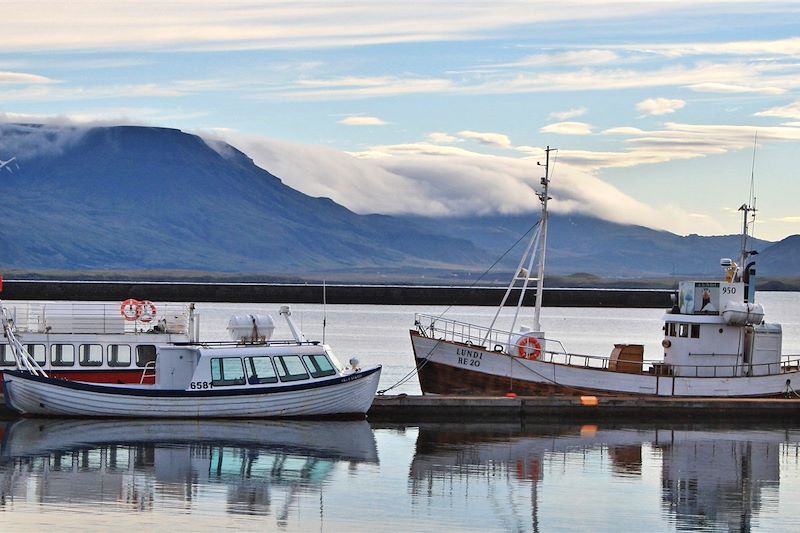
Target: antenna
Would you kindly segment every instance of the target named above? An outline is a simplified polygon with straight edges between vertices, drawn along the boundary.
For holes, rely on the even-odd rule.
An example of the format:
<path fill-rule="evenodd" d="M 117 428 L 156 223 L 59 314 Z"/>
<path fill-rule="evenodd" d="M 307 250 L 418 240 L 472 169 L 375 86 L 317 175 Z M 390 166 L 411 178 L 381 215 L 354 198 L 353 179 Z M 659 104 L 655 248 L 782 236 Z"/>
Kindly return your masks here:
<path fill-rule="evenodd" d="M 322 343 L 325 344 L 325 333 L 327 320 L 326 311 L 326 304 L 327 300 L 326 295 L 326 282 L 327 281 L 323 280 L 323 318 L 322 339 Z"/>

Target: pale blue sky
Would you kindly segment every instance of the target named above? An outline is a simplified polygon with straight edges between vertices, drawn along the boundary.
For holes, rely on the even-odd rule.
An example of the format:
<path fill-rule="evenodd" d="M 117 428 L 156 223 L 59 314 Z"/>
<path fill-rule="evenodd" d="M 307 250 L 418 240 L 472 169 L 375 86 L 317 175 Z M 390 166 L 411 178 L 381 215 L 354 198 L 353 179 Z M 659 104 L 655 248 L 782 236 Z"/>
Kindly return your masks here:
<path fill-rule="evenodd" d="M 545 144 L 560 148 L 554 176 L 554 210 L 593 213 L 606 218 L 687 233 L 736 233 L 740 223 L 735 209 L 748 199 L 754 136 L 758 132 L 755 168 L 759 213 L 755 236 L 775 240 L 800 232 L 798 163 L 800 150 L 800 2 L 691 1 L 619 2 L 282 2 L 233 0 L 224 2 L 2 2 L 4 26 L 0 47 L 0 120 L 159 125 L 226 139 L 292 186 L 314 196 L 328 196 L 358 212 L 450 214 L 511 213 L 535 209 L 528 187 L 539 179 L 536 163 Z M 15 155 L 5 151 L 0 137 L 0 159 Z"/>

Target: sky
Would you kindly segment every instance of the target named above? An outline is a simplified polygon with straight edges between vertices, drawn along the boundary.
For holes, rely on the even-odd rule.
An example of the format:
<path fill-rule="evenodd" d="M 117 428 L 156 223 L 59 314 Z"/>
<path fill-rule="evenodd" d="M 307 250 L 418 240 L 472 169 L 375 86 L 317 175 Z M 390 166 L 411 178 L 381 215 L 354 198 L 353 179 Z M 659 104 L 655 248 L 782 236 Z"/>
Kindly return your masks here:
<path fill-rule="evenodd" d="M 139 1 L 0 2 L 4 21 L 0 46 L 0 121 L 80 125 L 136 124 L 169 127 L 229 142 L 289 185 L 313 196 L 326 196 L 359 213 L 410 213 L 435 216 L 535 213 L 539 206 L 532 190 L 540 182 L 545 146 L 553 146 L 552 211 L 579 213 L 686 234 L 727 234 L 741 231 L 740 205 L 749 202 L 752 178 L 758 212 L 754 236 L 774 241 L 800 232 L 800 1 L 760 1 L 410 1 Z M 17 155 L 0 135 L 0 160 Z"/>

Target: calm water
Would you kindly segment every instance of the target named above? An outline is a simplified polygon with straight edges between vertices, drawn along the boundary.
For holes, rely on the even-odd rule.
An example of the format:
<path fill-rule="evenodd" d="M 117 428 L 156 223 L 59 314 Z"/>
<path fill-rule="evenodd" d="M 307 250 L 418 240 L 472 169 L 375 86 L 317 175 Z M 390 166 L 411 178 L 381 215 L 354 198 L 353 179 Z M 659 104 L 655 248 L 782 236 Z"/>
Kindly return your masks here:
<path fill-rule="evenodd" d="M 436 425 L 413 427 L 372 427 L 366 422 L 221 422 L 61 421 L 28 419 L 6 426 L 0 462 L 0 527 L 5 531 L 38 530 L 107 531 L 111 528 L 127 531 L 217 531 L 225 529 L 271 531 L 692 531 L 796 531 L 800 484 L 800 430 L 779 427 L 713 428 L 671 426 L 539 425 Z"/>
<path fill-rule="evenodd" d="M 350 531 L 785 531 L 796 529 L 800 489 L 800 429 L 773 425 L 743 427 L 695 425 L 500 425 L 485 423 L 468 425 L 372 426 L 367 422 L 179 422 L 47 420 L 31 419 L 5 425 L 0 463 L 0 530 L 126 530 L 211 531 L 225 530 Z M 355 355 L 364 363 L 383 363 L 382 389 L 389 386 L 414 368 L 408 332 L 416 312 L 437 314 L 445 308 L 328 305 L 326 339 L 343 361 Z M 660 353 L 662 310 L 546 308 L 542 320 L 549 337 L 563 339 L 568 351 L 580 353 L 609 353 L 615 342 L 641 342 L 652 359 Z M 759 293 L 771 321 L 783 323 L 785 352 L 800 354 L 800 293 Z M 224 338 L 228 317 L 237 312 L 267 312 L 276 317 L 276 337 L 288 338 L 288 331 L 277 315 L 278 304 L 237 305 L 200 304 L 201 334 L 206 339 Z M 310 338 L 322 338 L 322 305 L 294 305 L 292 313 Z M 447 313 L 449 318 L 488 324 L 494 309 L 462 306 Z M 418 382 L 412 380 L 391 392 L 419 393 Z M 510 310 L 500 322 L 509 323 Z"/>

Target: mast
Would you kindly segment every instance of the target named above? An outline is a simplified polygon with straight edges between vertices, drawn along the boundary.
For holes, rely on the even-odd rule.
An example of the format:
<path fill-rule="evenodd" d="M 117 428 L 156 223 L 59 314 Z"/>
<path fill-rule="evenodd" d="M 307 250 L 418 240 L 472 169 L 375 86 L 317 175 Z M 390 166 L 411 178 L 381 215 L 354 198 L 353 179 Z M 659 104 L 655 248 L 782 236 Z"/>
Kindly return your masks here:
<path fill-rule="evenodd" d="M 547 146 L 545 151 L 546 155 L 544 167 L 545 169 L 545 175 L 541 179 L 541 183 L 544 189 L 538 195 L 542 205 L 542 215 L 540 232 L 539 255 L 537 278 L 537 286 L 535 306 L 533 326 L 533 331 L 541 332 L 540 317 L 543 292 L 545 259 L 549 216 L 547 208 L 549 197 L 548 192 L 550 180 L 549 165 L 551 148 Z M 536 163 L 541 166 L 540 162 Z"/>

